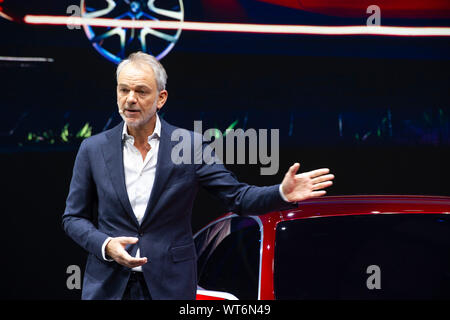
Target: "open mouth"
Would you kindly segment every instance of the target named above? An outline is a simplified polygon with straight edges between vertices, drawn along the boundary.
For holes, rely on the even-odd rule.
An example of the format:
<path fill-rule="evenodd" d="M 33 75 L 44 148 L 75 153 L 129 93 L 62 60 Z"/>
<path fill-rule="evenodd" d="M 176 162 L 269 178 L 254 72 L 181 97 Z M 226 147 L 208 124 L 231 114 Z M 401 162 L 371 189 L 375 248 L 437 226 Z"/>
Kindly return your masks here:
<path fill-rule="evenodd" d="M 129 114 L 137 114 L 141 111 L 134 109 L 125 109 L 125 113 L 126 112 Z"/>

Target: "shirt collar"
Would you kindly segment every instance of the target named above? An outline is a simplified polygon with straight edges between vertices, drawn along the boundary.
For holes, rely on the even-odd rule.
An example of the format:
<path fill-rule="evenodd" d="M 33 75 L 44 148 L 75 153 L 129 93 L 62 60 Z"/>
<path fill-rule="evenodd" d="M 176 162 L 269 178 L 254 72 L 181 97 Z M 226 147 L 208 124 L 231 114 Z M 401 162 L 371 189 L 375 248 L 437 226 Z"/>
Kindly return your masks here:
<path fill-rule="evenodd" d="M 156 121 L 154 131 L 148 138 L 149 143 L 152 138 L 159 138 L 161 134 L 161 123 L 158 115 L 156 112 L 155 117 L 156 115 Z M 128 134 L 128 132 L 126 122 L 125 122 L 123 127 L 122 136 L 122 140 L 124 141 L 128 139 L 130 139 L 134 140 L 134 138 L 133 136 Z"/>

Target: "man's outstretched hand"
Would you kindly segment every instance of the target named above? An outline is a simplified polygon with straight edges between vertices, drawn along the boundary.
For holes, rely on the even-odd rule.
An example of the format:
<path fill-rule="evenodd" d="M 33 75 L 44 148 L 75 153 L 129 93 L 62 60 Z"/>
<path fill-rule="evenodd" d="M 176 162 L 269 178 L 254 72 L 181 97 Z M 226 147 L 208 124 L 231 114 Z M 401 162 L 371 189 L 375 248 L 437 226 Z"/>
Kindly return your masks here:
<path fill-rule="evenodd" d="M 105 248 L 105 253 L 114 260 L 118 263 L 124 266 L 131 268 L 137 267 L 147 263 L 147 258 L 143 257 L 144 258 L 136 258 L 129 255 L 125 249 L 126 245 L 130 244 L 134 244 L 138 242 L 138 238 L 132 237 L 115 237 L 110 240 L 107 244 Z"/>
<path fill-rule="evenodd" d="M 304 200 L 309 198 L 322 196 L 326 194 L 326 190 L 321 190 L 328 187 L 333 184 L 332 179 L 334 179 L 334 174 L 329 174 L 330 170 L 327 168 L 319 169 L 298 174 L 296 173 L 300 167 L 300 163 L 296 163 L 290 167 L 283 180 L 281 186 L 283 193 L 290 203 Z"/>

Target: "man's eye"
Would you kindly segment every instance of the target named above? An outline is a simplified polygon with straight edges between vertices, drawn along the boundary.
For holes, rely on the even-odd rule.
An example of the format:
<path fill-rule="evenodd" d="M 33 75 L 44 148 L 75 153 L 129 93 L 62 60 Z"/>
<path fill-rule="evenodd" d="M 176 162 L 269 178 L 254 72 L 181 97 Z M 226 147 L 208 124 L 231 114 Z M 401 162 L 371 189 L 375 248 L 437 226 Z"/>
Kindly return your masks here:
<path fill-rule="evenodd" d="M 129 91 L 128 89 L 122 88 L 118 90 L 121 91 L 119 92 L 125 93 Z"/>

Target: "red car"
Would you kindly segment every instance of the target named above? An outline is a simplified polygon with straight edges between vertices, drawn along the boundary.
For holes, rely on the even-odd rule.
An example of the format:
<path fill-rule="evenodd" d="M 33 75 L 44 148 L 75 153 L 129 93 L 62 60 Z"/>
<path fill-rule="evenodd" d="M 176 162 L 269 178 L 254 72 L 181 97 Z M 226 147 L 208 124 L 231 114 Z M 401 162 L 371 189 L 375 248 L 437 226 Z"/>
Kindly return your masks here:
<path fill-rule="evenodd" d="M 230 213 L 214 221 L 202 229 L 194 236 L 198 255 L 198 286 L 197 299 L 245 299 L 249 300 L 298 299 L 450 299 L 450 197 L 418 196 L 330 196 L 301 202 L 296 210 L 273 212 L 260 216 L 240 216 Z"/>

